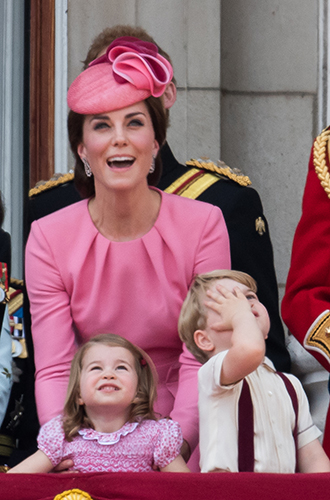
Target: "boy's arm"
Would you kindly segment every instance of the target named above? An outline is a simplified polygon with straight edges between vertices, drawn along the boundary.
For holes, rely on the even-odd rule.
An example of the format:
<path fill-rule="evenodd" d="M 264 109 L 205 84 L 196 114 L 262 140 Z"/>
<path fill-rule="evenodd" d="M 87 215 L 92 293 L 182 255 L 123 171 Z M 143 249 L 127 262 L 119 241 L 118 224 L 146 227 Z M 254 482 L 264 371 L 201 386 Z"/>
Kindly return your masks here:
<path fill-rule="evenodd" d="M 164 467 L 160 467 L 161 472 L 190 472 L 189 468 L 187 467 L 186 463 L 181 455 L 178 455 L 174 460 Z"/>
<path fill-rule="evenodd" d="M 330 472 L 330 461 L 320 443 L 317 438 L 298 450 L 298 458 L 299 472 L 304 473 L 311 473 Z"/>
<path fill-rule="evenodd" d="M 45 453 L 39 450 L 8 471 L 7 473 L 45 473 L 49 472 L 53 469 L 53 465 Z"/>
<path fill-rule="evenodd" d="M 234 288 L 234 293 L 219 285 L 218 288 L 219 294 L 209 291 L 206 294 L 214 300 L 206 303 L 206 306 L 218 312 L 221 317 L 221 322 L 215 324 L 210 326 L 221 335 L 227 330 L 232 330 L 231 343 L 228 352 L 223 361 L 221 373 L 221 385 L 229 385 L 239 381 L 255 370 L 263 361 L 265 354 L 265 339 L 261 330 L 251 309 L 249 301 L 238 287 Z"/>

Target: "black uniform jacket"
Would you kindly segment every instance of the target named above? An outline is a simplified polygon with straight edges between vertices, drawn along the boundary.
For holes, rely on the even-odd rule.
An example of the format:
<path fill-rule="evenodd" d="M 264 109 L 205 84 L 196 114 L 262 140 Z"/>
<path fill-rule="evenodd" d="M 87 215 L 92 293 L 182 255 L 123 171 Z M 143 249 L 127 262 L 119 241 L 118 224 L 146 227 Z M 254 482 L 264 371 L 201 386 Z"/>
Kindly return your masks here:
<path fill-rule="evenodd" d="M 218 182 L 214 183 L 201 194 L 197 199 L 217 206 L 222 210 L 228 230 L 230 240 L 232 269 L 246 272 L 256 280 L 258 287 L 258 298 L 268 311 L 270 318 L 271 326 L 268 338 L 266 342 L 266 354 L 273 362 L 277 370 L 290 372 L 290 357 L 285 345 L 284 332 L 279 312 L 278 289 L 274 266 L 273 251 L 269 233 L 268 223 L 263 213 L 263 209 L 259 195 L 251 186 L 245 187 L 232 180 L 221 178 Z M 162 149 L 163 173 L 158 187 L 164 190 L 187 171 L 187 167 L 178 163 L 166 142 Z M 256 229 L 256 221 L 260 216 L 265 224 L 265 231 L 261 236 Z"/>

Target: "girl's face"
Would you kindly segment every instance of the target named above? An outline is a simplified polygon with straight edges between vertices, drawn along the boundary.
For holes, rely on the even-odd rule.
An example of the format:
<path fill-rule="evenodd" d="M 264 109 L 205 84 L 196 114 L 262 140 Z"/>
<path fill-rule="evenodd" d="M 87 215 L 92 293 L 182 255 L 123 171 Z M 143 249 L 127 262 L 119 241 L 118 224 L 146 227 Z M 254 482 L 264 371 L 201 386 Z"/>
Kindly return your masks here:
<path fill-rule="evenodd" d="M 151 118 L 146 103 L 142 101 L 126 108 L 102 114 L 86 116 L 83 127 L 83 141 L 78 147 L 78 153 L 81 158 L 86 158 L 90 164 L 94 177 L 96 195 L 102 192 L 108 193 L 108 189 L 123 190 L 136 187 L 141 181 L 147 186 L 147 176 L 152 163 L 152 157 L 157 155 L 159 148 L 158 142 L 156 141 Z"/>
<path fill-rule="evenodd" d="M 80 405 L 84 405 L 87 414 L 93 422 L 97 416 L 105 412 L 110 417 L 123 417 L 125 423 L 129 416 L 130 406 L 137 392 L 138 378 L 135 368 L 135 359 L 130 351 L 122 347 L 115 347 L 103 344 L 95 344 L 90 347 L 83 358 L 81 375 L 80 380 L 80 395 L 78 401 Z"/>

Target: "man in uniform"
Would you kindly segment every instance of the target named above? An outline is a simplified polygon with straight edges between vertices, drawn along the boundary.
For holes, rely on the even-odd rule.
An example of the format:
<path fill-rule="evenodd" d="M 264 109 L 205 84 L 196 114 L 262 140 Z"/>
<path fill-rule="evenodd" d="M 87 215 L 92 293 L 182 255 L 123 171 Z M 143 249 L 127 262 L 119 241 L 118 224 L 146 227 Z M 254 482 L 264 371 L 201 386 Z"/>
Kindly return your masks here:
<path fill-rule="evenodd" d="M 9 284 L 11 261 L 11 239 L 9 234 L 2 229 L 4 217 L 4 207 L 2 201 L 1 192 L 0 194 L 0 429 L 2 424 L 6 411 L 10 395 L 12 383 L 12 366 L 11 339 L 9 331 L 8 316 L 8 310 L 7 306 L 8 300 Z M 0 431 L 0 463 L 2 463 L 2 457 L 10 454 L 12 445 L 11 440 Z"/>
<path fill-rule="evenodd" d="M 267 343 L 267 355 L 274 363 L 277 369 L 283 371 L 290 371 L 290 358 L 285 345 L 284 332 L 279 312 L 277 283 L 274 266 L 273 253 L 268 226 L 258 193 L 249 186 L 250 180 L 245 176 L 236 174 L 228 167 L 221 162 L 217 164 L 205 161 L 192 161 L 185 165 L 179 164 L 166 141 L 161 150 L 163 172 L 158 187 L 165 191 L 196 199 L 216 205 L 222 210 L 227 226 L 230 239 L 232 268 L 248 273 L 257 281 L 259 298 L 268 310 L 271 321 L 271 327 Z M 54 179 L 30 192 L 29 222 L 43 216 L 78 200 L 79 196 L 73 185 L 73 174 L 67 174 L 62 178 Z M 132 36 L 157 44 L 142 28 L 119 25 L 112 28 L 108 28 L 98 35 L 90 47 L 84 65 L 84 70 L 91 61 L 103 53 L 113 40 L 122 36 Z M 174 79 L 168 85 L 164 95 L 164 106 L 168 111 L 176 101 L 176 88 Z M 168 54 L 158 47 L 161 54 L 169 60 Z"/>
<path fill-rule="evenodd" d="M 310 353 L 319 361 L 326 370 L 330 372 L 330 260 L 329 255 L 330 233 L 330 180 L 329 173 L 330 163 L 329 159 L 330 149 L 330 126 L 315 139 L 310 156 L 309 167 L 302 204 L 302 215 L 296 230 L 293 243 L 290 269 L 287 280 L 286 291 L 282 304 L 282 311 L 283 319 L 291 332 L 303 346 Z M 323 443 L 326 452 L 330 457 L 330 413 L 328 410 Z"/>

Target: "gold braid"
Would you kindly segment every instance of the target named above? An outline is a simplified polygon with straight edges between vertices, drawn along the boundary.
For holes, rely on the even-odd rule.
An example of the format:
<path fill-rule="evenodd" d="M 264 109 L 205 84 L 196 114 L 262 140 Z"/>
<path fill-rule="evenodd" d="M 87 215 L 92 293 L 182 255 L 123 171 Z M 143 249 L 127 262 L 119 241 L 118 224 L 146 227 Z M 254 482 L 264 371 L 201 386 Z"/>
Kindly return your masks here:
<path fill-rule="evenodd" d="M 327 164 L 327 158 L 326 160 L 327 150 L 327 145 L 329 140 L 330 134 L 330 126 L 322 131 L 320 135 L 315 139 L 313 150 L 313 162 L 316 173 L 320 181 L 321 185 L 327 194 L 328 198 L 330 198 L 330 176 Z"/>
<path fill-rule="evenodd" d="M 55 174 L 52 178 L 47 181 L 39 181 L 34 188 L 30 189 L 29 193 L 29 197 L 32 197 L 44 191 L 48 190 L 52 188 L 70 181 L 74 179 L 74 173 L 70 172 L 69 173 L 63 174 Z"/>
<path fill-rule="evenodd" d="M 251 185 L 251 182 L 248 176 L 243 175 L 239 170 L 233 170 L 229 167 L 223 162 L 219 161 L 219 166 L 214 163 L 208 159 L 203 160 L 201 159 L 192 159 L 186 162 L 187 166 L 193 167 L 209 171 L 214 173 L 220 175 L 224 176 L 234 181 L 243 186 Z"/>

